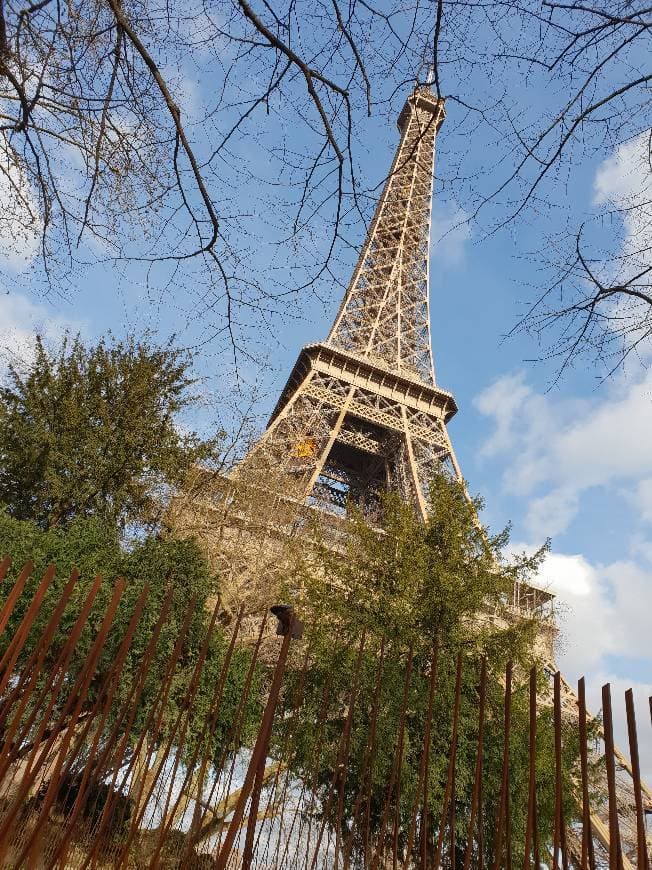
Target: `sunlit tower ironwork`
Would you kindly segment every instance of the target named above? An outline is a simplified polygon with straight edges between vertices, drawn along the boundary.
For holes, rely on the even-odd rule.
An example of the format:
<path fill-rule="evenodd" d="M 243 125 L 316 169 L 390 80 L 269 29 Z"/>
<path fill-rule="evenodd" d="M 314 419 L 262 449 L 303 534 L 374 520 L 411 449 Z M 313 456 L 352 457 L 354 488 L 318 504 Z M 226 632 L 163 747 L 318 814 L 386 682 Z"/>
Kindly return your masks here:
<path fill-rule="evenodd" d="M 427 84 L 413 89 L 398 119 L 401 140 L 350 283 L 326 341 L 303 347 L 268 423 L 265 433 L 237 470 L 236 477 L 269 481 L 287 498 L 343 515 L 351 504 L 372 515 L 382 490 L 394 489 L 425 518 L 427 509 L 428 483 L 434 471 L 445 464 L 457 477 L 461 476 L 446 426 L 458 408 L 451 393 L 437 385 L 431 349 L 429 291 L 429 253 L 436 135 L 445 116 L 444 105 Z"/>

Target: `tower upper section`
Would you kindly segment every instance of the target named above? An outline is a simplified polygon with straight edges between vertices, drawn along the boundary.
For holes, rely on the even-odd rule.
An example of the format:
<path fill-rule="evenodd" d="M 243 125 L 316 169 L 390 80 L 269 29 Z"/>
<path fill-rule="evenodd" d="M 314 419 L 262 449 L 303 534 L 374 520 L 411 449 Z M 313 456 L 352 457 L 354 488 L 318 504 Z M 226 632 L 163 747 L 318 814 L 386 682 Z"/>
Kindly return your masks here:
<path fill-rule="evenodd" d="M 434 385 L 435 381 L 431 347 L 429 301 L 429 250 L 436 134 L 445 116 L 444 103 L 433 95 L 429 86 L 416 88 L 408 98 L 398 120 L 401 141 L 350 284 L 326 343 L 393 372 Z"/>
<path fill-rule="evenodd" d="M 435 140 L 444 115 L 443 101 L 435 98 L 429 87 L 417 87 L 409 96 L 399 118 L 400 144 L 354 274 L 327 341 L 303 347 L 261 438 L 236 470 L 240 480 L 263 481 L 266 488 L 283 493 L 285 499 L 344 515 L 353 504 L 371 518 L 380 509 L 382 491 L 395 490 L 426 519 L 431 478 L 443 465 L 459 478 L 460 474 L 446 427 L 457 409 L 453 396 L 435 383 L 429 328 L 428 269 Z"/>

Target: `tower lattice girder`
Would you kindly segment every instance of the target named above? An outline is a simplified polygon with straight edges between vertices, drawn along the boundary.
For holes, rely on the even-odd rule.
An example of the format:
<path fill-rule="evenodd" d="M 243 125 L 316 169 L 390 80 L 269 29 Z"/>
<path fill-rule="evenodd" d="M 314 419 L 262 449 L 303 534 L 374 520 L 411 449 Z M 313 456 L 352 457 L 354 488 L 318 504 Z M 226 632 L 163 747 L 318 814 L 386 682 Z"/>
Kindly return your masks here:
<path fill-rule="evenodd" d="M 428 280 L 432 191 L 436 133 L 444 117 L 443 101 L 436 99 L 428 88 L 416 88 L 407 101 L 399 119 L 401 141 L 350 284 L 326 342 L 303 348 L 262 438 L 238 469 L 237 477 L 276 486 L 288 497 L 341 514 L 351 502 L 372 516 L 381 490 L 394 489 L 425 518 L 429 479 L 444 462 L 459 477 L 459 470 L 445 425 L 457 410 L 453 396 L 436 385 L 431 350 Z"/>
<path fill-rule="evenodd" d="M 427 88 L 416 89 L 408 100 L 399 119 L 401 142 L 374 216 L 366 241 L 354 271 L 350 285 L 328 337 L 329 344 L 364 357 L 397 371 L 411 372 L 426 382 L 435 384 L 431 350 L 428 284 L 430 231 L 436 134 L 444 118 L 443 102 L 435 99 Z"/>

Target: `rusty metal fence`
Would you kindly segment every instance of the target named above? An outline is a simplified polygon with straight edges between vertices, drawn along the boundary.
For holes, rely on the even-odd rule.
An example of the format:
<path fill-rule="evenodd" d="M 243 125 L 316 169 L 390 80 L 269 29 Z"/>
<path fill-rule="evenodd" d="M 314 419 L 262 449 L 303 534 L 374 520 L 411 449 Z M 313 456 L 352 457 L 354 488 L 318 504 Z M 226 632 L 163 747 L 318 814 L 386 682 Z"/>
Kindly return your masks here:
<path fill-rule="evenodd" d="M 651 728 L 652 704 L 637 721 L 631 690 L 625 697 L 628 757 L 615 747 L 611 687 L 603 686 L 601 720 L 588 714 L 583 679 L 576 696 L 560 675 L 540 668 L 522 674 L 509 663 L 499 679 L 488 672 L 487 662 L 434 643 L 426 659 L 411 647 L 398 651 L 389 640 L 362 635 L 343 644 L 348 668 L 343 682 L 336 668 L 320 668 L 320 654 L 290 608 L 279 606 L 253 626 L 243 613 L 228 617 L 217 600 L 211 614 L 192 603 L 178 614 L 172 586 L 162 601 L 151 602 L 147 588 L 131 596 L 122 580 L 107 585 L 99 577 L 81 587 L 76 573 L 55 585 L 55 567 L 34 579 L 29 563 L 8 583 L 9 559 L 0 562 L 0 867 L 6 868 L 251 868 L 405 868 L 498 870 L 502 868 L 649 868 L 647 818 L 652 809 L 652 796 L 642 780 L 638 731 Z"/>

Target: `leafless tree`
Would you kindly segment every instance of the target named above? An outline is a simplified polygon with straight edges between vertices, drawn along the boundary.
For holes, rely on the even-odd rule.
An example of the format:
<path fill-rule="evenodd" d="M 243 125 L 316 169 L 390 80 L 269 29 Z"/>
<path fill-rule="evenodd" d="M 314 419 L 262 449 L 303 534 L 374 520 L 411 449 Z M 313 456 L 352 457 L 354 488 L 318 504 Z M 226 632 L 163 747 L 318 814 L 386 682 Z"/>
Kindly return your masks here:
<path fill-rule="evenodd" d="M 38 252 L 35 276 L 58 289 L 82 275 L 88 263 L 99 260 L 114 266 L 145 264 L 148 286 L 170 290 L 181 283 L 194 288 L 193 316 L 211 318 L 206 340 L 224 337 L 234 350 L 247 350 L 248 329 L 267 325 L 269 316 L 288 309 L 287 296 L 330 275 L 337 242 L 351 215 L 363 213 L 367 202 L 356 181 L 356 122 L 418 75 L 434 25 L 430 9 L 415 7 L 386 12 L 365 0 L 342 6 L 339 0 L 289 0 L 280 4 L 245 0 L 195 0 L 189 3 L 147 0 L 0 1 L 0 238 L 19 251 Z M 264 282 L 255 266 L 261 243 L 253 227 L 261 216 L 274 221 L 267 235 L 278 246 L 266 264 Z M 384 82 L 379 95 L 372 91 L 372 80 Z"/>
<path fill-rule="evenodd" d="M 36 255 L 31 276 L 58 290 L 84 278 L 89 263 L 104 262 L 132 282 L 138 265 L 150 292 L 175 305 L 175 288 L 183 286 L 192 299 L 186 314 L 203 324 L 202 339 L 256 355 L 262 331 L 301 308 L 307 291 L 337 295 L 348 271 L 342 267 L 361 238 L 360 225 L 377 198 L 379 178 L 369 173 L 366 115 L 394 116 L 407 89 L 430 68 L 437 93 L 446 97 L 453 122 L 446 127 L 440 185 L 487 234 L 551 214 L 550 230 L 533 257 L 538 267 L 528 311 L 516 327 L 531 331 L 562 368 L 588 351 L 612 368 L 648 344 L 652 327 L 650 229 L 650 12 L 642 2 L 550 2 L 546 0 L 438 0 L 395 3 L 355 0 L 194 0 L 186 5 L 172 0 L 0 1 L 0 240 Z M 566 188 L 590 158 L 595 164 L 610 157 L 612 181 L 578 219 L 578 209 L 564 211 Z"/>
<path fill-rule="evenodd" d="M 652 8 L 634 0 L 573 0 L 564 3 L 545 0 L 448 0 L 443 4 L 438 73 L 450 90 L 449 99 L 463 109 L 462 124 L 467 135 L 494 136 L 485 161 L 471 173 L 462 171 L 467 165 L 460 159 L 456 183 L 467 191 L 464 206 L 488 234 L 514 227 L 516 222 L 531 222 L 541 235 L 533 255 L 533 295 L 517 328 L 530 332 L 542 345 L 541 355 L 555 360 L 558 372 L 587 354 L 607 374 L 634 354 L 649 355 L 652 332 L 652 135 L 651 106 Z M 585 181 L 586 208 L 571 199 L 577 195 L 578 180 L 588 165 L 598 175 L 593 191 Z M 488 83 L 483 92 L 478 87 L 483 78 Z"/>

